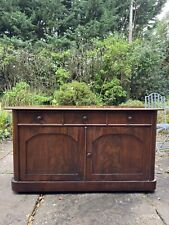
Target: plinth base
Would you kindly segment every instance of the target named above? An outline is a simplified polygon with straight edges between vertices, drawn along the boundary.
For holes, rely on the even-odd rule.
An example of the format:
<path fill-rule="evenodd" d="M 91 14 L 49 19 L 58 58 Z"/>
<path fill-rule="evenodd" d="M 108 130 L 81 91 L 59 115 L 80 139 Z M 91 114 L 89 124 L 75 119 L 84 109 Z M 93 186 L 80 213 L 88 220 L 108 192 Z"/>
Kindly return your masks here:
<path fill-rule="evenodd" d="M 16 181 L 12 178 L 12 187 L 13 191 L 17 192 L 21 192 L 30 193 L 34 192 L 39 193 L 46 192 L 119 192 L 124 191 L 129 192 L 127 191 L 142 192 L 152 192 L 155 190 L 156 186 L 156 180 L 148 181 Z"/>

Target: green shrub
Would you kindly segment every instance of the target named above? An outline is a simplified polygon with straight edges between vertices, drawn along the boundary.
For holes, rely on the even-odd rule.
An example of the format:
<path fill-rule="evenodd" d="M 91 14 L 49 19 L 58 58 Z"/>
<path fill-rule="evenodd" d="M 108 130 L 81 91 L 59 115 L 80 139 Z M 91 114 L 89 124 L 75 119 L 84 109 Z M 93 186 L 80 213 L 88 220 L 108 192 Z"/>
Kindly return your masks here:
<path fill-rule="evenodd" d="M 126 97 L 127 93 L 126 92 L 120 84 L 120 81 L 116 78 L 115 78 L 110 81 L 111 82 L 105 82 L 107 83 L 103 84 L 102 89 L 102 95 L 103 101 L 105 105 L 117 105 L 123 101 Z"/>
<path fill-rule="evenodd" d="M 60 87 L 60 90 L 54 92 L 54 98 L 52 102 L 53 105 L 74 105 L 78 106 L 97 105 L 101 104 L 101 103 L 97 97 L 90 89 L 86 83 L 74 81 L 73 82 L 65 84 Z"/>
<path fill-rule="evenodd" d="M 14 87 L 10 90 L 5 92 L 2 98 L 2 106 L 15 106 L 32 105 L 40 105 L 47 104 L 49 101 L 50 103 L 50 98 L 45 96 L 36 94 L 34 91 L 31 91 L 30 87 L 27 83 L 23 82 L 19 82 L 21 83 L 17 83 L 15 87 Z"/>
<path fill-rule="evenodd" d="M 9 138 L 10 137 L 12 132 L 11 119 L 11 115 L 8 113 L 4 111 L 0 110 L 0 140 L 2 140 L 6 138 Z"/>
<path fill-rule="evenodd" d="M 129 99 L 129 100 L 121 104 L 120 105 L 120 106 L 131 107 L 144 107 L 144 103 L 142 101 Z"/>
<path fill-rule="evenodd" d="M 55 73 L 56 74 L 56 78 L 57 84 L 62 85 L 68 81 L 69 78 L 70 80 L 70 72 L 61 67 L 57 69 Z"/>

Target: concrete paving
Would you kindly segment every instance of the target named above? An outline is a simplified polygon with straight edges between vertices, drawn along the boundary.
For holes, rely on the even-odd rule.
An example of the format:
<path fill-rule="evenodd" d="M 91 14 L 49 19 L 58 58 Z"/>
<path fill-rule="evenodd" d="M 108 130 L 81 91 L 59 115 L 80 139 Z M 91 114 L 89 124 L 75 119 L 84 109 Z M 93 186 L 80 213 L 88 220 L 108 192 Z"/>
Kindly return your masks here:
<path fill-rule="evenodd" d="M 9 142 L 4 142 L 0 144 L 0 225 L 26 225 L 29 217 L 33 210 L 37 197 L 38 199 L 38 195 L 21 195 L 13 193 L 11 189 L 11 181 L 13 169 L 12 156 L 12 145 L 11 141 Z"/>
<path fill-rule="evenodd" d="M 34 224 L 39 225 L 45 224 L 56 225 L 54 224 L 61 225 L 112 225 L 139 225 L 143 224 L 150 225 L 162 225 L 163 223 L 160 218 L 157 214 L 154 207 L 149 203 L 144 195 L 140 194 L 130 194 L 124 193 L 122 194 L 73 194 L 57 196 L 57 195 L 52 196 L 52 195 L 45 196 L 44 202 L 37 212 L 35 219 Z"/>
<path fill-rule="evenodd" d="M 12 192 L 10 184 L 13 169 L 12 162 L 12 145 L 11 141 L 0 143 L 0 221 L 0 225 L 41 225 L 45 224 L 50 225 L 169 225 L 169 152 L 158 152 L 156 156 L 156 166 L 157 188 L 154 193 L 112 193 L 68 194 L 47 194 L 42 196 L 33 194 L 16 194 Z"/>

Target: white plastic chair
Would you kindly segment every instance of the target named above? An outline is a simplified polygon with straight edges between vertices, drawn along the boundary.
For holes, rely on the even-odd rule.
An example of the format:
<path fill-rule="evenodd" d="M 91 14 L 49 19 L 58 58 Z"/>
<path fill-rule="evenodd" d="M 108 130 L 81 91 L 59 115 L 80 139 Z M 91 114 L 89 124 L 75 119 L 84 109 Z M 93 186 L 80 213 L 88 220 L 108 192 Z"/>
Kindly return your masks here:
<path fill-rule="evenodd" d="M 166 106 L 166 101 L 165 96 L 163 96 L 158 93 L 151 93 L 150 95 L 146 96 L 145 97 L 145 107 L 148 108 L 155 108 L 163 110 L 163 122 L 157 124 L 157 136 L 158 136 L 160 132 L 164 131 L 163 140 L 157 142 L 157 150 L 162 150 L 167 149 L 166 145 L 169 138 L 169 125 L 166 120 L 166 113 L 168 109 L 169 111 L 169 107 Z M 168 147 L 169 149 L 169 146 Z"/>

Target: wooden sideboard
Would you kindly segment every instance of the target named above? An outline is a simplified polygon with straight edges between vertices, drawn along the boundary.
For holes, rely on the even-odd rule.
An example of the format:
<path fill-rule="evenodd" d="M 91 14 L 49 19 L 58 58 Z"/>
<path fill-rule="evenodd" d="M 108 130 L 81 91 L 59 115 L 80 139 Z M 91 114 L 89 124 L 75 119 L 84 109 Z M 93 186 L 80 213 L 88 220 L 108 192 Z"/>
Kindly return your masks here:
<path fill-rule="evenodd" d="M 87 192 L 100 191 L 154 191 L 156 184 L 154 177 L 155 147 L 156 137 L 156 121 L 157 109 L 151 109 L 137 108 L 89 107 L 12 107 L 13 117 L 13 137 L 14 177 L 12 180 L 12 187 L 15 192 L 52 192 L 83 191 Z"/>

